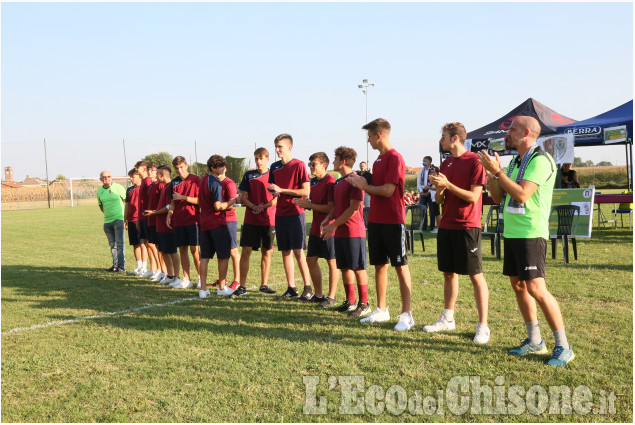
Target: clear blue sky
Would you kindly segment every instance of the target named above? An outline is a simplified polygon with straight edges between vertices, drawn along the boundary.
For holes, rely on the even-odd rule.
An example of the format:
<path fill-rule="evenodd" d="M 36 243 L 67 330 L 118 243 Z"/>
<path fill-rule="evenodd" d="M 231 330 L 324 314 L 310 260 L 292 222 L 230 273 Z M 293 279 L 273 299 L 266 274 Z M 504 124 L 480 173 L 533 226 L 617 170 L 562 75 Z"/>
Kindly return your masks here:
<path fill-rule="evenodd" d="M 198 144 L 198 160 L 203 163 L 212 154 L 251 157 L 255 145 L 272 149 L 275 135 L 289 131 L 295 138 L 294 156 L 306 161 L 310 154 L 321 149 L 330 155 L 340 144 L 355 147 L 359 159 L 365 159 L 365 100 L 357 86 L 364 77 L 376 84 L 369 92 L 369 118 L 384 117 L 392 123 L 391 142 L 404 156 L 407 165 L 418 166 L 424 154 L 436 157 L 440 127 L 447 121 L 462 121 L 469 131 L 485 125 L 531 96 L 560 113 L 581 121 L 633 99 L 633 5 L 629 3 L 356 3 L 272 4 L 170 3 L 1 3 L 2 166 L 13 165 L 17 181 L 27 174 L 44 177 L 43 137 L 47 140 L 49 177 L 62 173 L 68 177 L 95 176 L 104 168 L 119 176 L 125 174 L 122 141 L 126 141 L 128 167 L 146 154 L 162 150 L 194 158 L 194 139 Z M 578 148 L 575 156 L 624 164 L 624 147 Z"/>

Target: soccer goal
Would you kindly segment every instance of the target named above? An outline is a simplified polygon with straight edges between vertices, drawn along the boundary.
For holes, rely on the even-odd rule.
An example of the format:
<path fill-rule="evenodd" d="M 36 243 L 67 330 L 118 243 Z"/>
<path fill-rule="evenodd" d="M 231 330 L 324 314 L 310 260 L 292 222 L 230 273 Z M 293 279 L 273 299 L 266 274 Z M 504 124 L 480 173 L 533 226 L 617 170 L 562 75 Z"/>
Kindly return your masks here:
<path fill-rule="evenodd" d="M 96 200 L 97 190 L 102 186 L 102 182 L 97 178 L 92 178 L 82 177 L 80 178 L 71 178 L 65 181 L 65 183 L 69 192 L 70 200 L 70 206 L 73 207 L 80 204 L 81 200 Z M 112 182 L 120 184 L 125 188 L 127 188 L 129 184 L 129 177 L 113 177 Z"/>

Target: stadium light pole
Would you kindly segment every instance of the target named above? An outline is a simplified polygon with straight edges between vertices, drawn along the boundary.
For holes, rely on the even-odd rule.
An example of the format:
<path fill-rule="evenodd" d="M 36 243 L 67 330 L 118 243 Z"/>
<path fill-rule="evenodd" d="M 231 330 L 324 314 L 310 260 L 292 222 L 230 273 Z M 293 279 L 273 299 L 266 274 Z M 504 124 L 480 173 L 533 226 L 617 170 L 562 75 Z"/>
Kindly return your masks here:
<path fill-rule="evenodd" d="M 126 176 L 128 173 L 127 163 L 126 150 L 125 143 L 125 139 L 122 139 L 123 148 L 124 158 L 124 164 L 125 168 L 124 172 Z"/>
<path fill-rule="evenodd" d="M 368 88 L 370 87 L 374 87 L 374 83 L 370 83 L 369 84 L 368 79 L 363 79 L 362 84 L 358 84 L 358 88 L 363 90 L 362 91 L 365 96 L 366 116 L 365 114 L 366 119 L 366 123 L 368 123 Z M 370 168 L 369 158 L 369 154 L 368 141 L 366 141 L 366 163 L 368 168 Z"/>
<path fill-rule="evenodd" d="M 49 210 L 51 208 L 50 201 L 50 190 L 49 186 L 48 167 L 47 157 L 46 142 L 44 137 L 44 145 L 45 165 L 46 174 L 47 190 L 48 206 Z"/>

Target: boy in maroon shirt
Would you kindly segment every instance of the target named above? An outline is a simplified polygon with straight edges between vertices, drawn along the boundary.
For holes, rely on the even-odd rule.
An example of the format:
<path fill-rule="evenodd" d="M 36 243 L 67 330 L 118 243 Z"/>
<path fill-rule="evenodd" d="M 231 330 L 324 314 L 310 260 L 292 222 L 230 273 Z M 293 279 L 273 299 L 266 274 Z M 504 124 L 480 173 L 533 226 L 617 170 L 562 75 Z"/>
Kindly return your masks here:
<path fill-rule="evenodd" d="M 430 180 L 436 187 L 436 202 L 443 205 L 437 240 L 438 269 L 444 273 L 444 311 L 437 321 L 431 325 L 424 326 L 423 330 L 427 332 L 436 332 L 455 329 L 454 310 L 459 288 L 458 274 L 468 275 L 473 285 L 474 295 L 479 316 L 479 322 L 474 341 L 483 344 L 489 341 L 490 333 L 487 323 L 489 291 L 482 269 L 481 236 L 482 190 L 487 181 L 485 169 L 478 161 L 478 154 L 466 150 L 464 144 L 467 133 L 462 123 L 447 123 L 443 128 L 440 144 L 444 151 L 448 151 L 452 154 L 441 164 L 438 176 L 431 176 Z"/>
<path fill-rule="evenodd" d="M 233 290 L 237 289 L 240 284 L 240 254 L 238 250 L 237 227 L 237 219 L 234 206 L 230 206 L 225 212 L 227 225 L 231 238 L 231 255 L 234 278 L 232 282 L 229 286 Z M 226 164 L 218 177 L 222 184 L 222 196 L 223 202 L 227 202 L 231 199 L 238 197 L 237 187 L 234 181 L 226 176 Z"/>
<path fill-rule="evenodd" d="M 241 202 L 246 208 L 240 243 L 242 250 L 240 258 L 240 285 L 232 295 L 232 298 L 246 294 L 246 282 L 249 269 L 249 261 L 252 250 L 262 249 L 260 266 L 261 270 L 261 283 L 259 292 L 269 294 L 276 294 L 275 290 L 270 289 L 267 285 L 271 262 L 271 255 L 273 247 L 273 241 L 275 234 L 275 211 L 278 198 L 274 197 L 267 189 L 269 178 L 269 170 L 267 166 L 269 158 L 269 152 L 262 147 L 255 150 L 254 155 L 256 169 L 247 171 L 243 177 L 239 187 L 241 194 Z"/>
<path fill-rule="evenodd" d="M 172 160 L 178 176 L 171 180 L 169 192 L 172 198 L 170 208 L 166 218 L 166 222 L 169 228 L 173 227 L 180 256 L 183 273 L 183 279 L 179 285 L 169 284 L 173 287 L 181 289 L 188 288 L 194 288 L 194 284 L 191 280 L 188 246 L 194 260 L 196 271 L 200 274 L 199 235 L 199 217 L 198 198 L 200 182 L 200 178 L 188 172 L 188 165 L 184 157 L 178 156 Z"/>
<path fill-rule="evenodd" d="M 148 187 L 152 184 L 152 180 L 149 174 L 151 163 L 144 160 L 136 162 L 135 167 L 140 175 L 142 180 L 139 191 L 138 204 L 138 209 L 141 214 L 137 223 L 139 227 L 140 238 L 146 249 L 147 257 L 144 257 L 144 262 L 149 259 L 150 265 L 140 276 L 143 277 L 151 277 L 158 267 L 155 249 L 156 251 L 156 246 L 151 246 L 149 239 L 148 217 L 142 214 L 148 207 Z"/>
<path fill-rule="evenodd" d="M 312 209 L 312 224 L 310 229 L 307 254 L 307 263 L 315 291 L 315 295 L 308 301 L 321 303 L 324 308 L 333 307 L 336 302 L 335 297 L 339 275 L 335 258 L 334 240 L 330 239 L 325 240 L 320 237 L 320 225 L 333 208 L 334 202 L 334 187 L 336 179 L 331 175 L 327 171 L 330 160 L 324 152 L 316 152 L 309 157 L 309 168 L 314 177 L 310 181 L 310 198 L 296 198 L 292 201 L 300 207 Z M 329 269 L 329 296 L 324 298 L 322 286 L 322 274 L 317 258 L 324 258 L 327 262 Z"/>
<path fill-rule="evenodd" d="M 139 191 L 142 180 L 140 175 L 134 167 L 128 173 L 133 186 L 128 187 L 126 193 L 126 197 L 124 205 L 124 226 L 128 232 L 129 244 L 133 246 L 134 253 L 137 264 L 136 268 L 127 272 L 130 274 L 140 275 L 144 273 L 145 265 L 143 261 L 143 253 L 146 249 L 140 238 L 138 221 L 140 216 L 138 208 L 139 204 Z"/>
<path fill-rule="evenodd" d="M 295 286 L 294 275 L 293 254 L 297 261 L 304 284 L 304 288 L 301 298 L 309 301 L 314 294 L 309 283 L 309 271 L 306 261 L 304 250 L 306 246 L 305 214 L 303 209 L 292 202 L 293 198 L 310 196 L 310 185 L 306 166 L 302 161 L 293 158 L 291 152 L 293 145 L 293 138 L 288 134 L 281 134 L 275 138 L 274 143 L 277 155 L 282 159 L 273 163 L 270 170 L 268 190 L 275 196 L 279 197 L 276 209 L 275 223 L 277 244 L 282 254 L 284 267 L 288 285 L 287 291 L 283 294 L 281 298 L 300 298 Z"/>
<path fill-rule="evenodd" d="M 327 241 L 334 235 L 337 266 L 341 271 L 345 292 L 347 298 L 337 310 L 341 312 L 351 312 L 350 317 L 357 318 L 370 314 L 370 309 L 368 305 L 368 278 L 366 268 L 366 229 L 363 217 L 363 209 L 364 191 L 349 184 L 348 179 L 355 174 L 352 168 L 356 159 L 356 152 L 352 148 L 340 147 L 335 150 L 334 164 L 334 170 L 339 172 L 342 176 L 335 184 L 334 203 L 334 208 L 321 223 L 321 235 Z M 357 281 L 359 296 L 359 302 L 356 307 L 354 282 Z M 336 219 L 330 222 L 332 218 Z"/>
<path fill-rule="evenodd" d="M 150 210 L 156 210 L 160 195 L 163 188 L 164 184 L 159 181 L 157 177 L 157 167 L 154 163 L 149 166 L 149 176 L 153 182 L 148 187 L 148 202 L 143 215 L 147 217 L 148 229 L 148 237 L 149 247 L 154 254 L 158 263 L 158 267 L 150 278 L 151 281 L 158 282 L 165 278 L 167 270 L 164 259 L 158 247 L 158 242 L 156 226 L 156 216 L 148 214 L 145 211 Z"/>
<path fill-rule="evenodd" d="M 402 312 L 398 317 L 398 322 L 394 329 L 400 331 L 407 331 L 415 325 L 410 310 L 411 288 L 411 278 L 407 260 L 405 244 L 405 208 L 403 195 L 405 176 L 405 165 L 402 157 L 392 146 L 390 140 L 390 124 L 386 119 L 378 118 L 361 127 L 368 132 L 368 141 L 373 149 L 377 150 L 381 153 L 373 165 L 372 186 L 361 176 L 350 176 L 348 183 L 371 194 L 371 203 L 368 222 L 368 239 L 369 261 L 375 268 L 378 307 L 373 313 L 361 320 L 362 323 L 382 322 L 390 320 L 386 299 L 386 291 L 388 279 L 388 260 L 395 269 L 399 281 L 402 305 Z"/>

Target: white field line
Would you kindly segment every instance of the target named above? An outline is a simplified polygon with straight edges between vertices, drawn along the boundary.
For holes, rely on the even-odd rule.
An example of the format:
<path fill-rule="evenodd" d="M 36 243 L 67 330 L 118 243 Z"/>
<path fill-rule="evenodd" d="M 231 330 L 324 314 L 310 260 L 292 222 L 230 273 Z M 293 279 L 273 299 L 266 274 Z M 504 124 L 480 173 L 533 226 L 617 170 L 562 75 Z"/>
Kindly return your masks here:
<path fill-rule="evenodd" d="M 147 309 L 154 308 L 163 307 L 171 305 L 183 303 L 189 301 L 199 300 L 200 299 L 197 295 L 196 297 L 185 298 L 164 303 L 158 304 L 152 304 L 129 309 L 113 312 L 104 313 L 83 317 L 77 317 L 70 319 L 59 321 L 50 322 L 43 324 L 32 325 L 28 327 L 16 328 L 2 333 L 2 336 L 8 335 L 21 332 L 43 328 L 51 326 L 56 326 L 74 323 L 81 321 L 113 316 L 137 312 Z M 269 284 L 269 286 L 275 286 L 287 283 L 285 282 L 277 282 Z M 259 289 L 259 286 L 253 286 L 246 289 L 253 290 Z M 299 277 L 296 281 L 300 281 Z"/>

